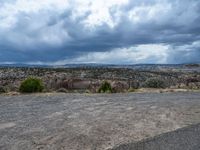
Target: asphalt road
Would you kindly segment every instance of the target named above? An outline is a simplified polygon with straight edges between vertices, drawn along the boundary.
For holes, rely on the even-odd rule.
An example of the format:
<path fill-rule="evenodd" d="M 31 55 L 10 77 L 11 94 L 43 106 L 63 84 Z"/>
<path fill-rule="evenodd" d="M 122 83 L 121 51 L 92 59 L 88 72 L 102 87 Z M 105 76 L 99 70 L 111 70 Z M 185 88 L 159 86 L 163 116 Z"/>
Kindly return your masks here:
<path fill-rule="evenodd" d="M 184 93 L 178 92 L 180 93 L 155 93 L 110 94 L 44 94 L 12 96 L 0 96 L 0 149 L 3 150 L 102 150 L 112 148 L 125 143 L 132 143 L 184 127 L 194 124 L 200 123 L 200 93 L 190 92 Z"/>
<path fill-rule="evenodd" d="M 148 139 L 143 140 L 139 142 L 124 144 L 112 149 L 113 150 L 200 150 L 200 124 L 195 124 L 197 125 L 193 125 L 186 127 L 170 132 L 162 134 L 158 136 L 153 137 Z"/>

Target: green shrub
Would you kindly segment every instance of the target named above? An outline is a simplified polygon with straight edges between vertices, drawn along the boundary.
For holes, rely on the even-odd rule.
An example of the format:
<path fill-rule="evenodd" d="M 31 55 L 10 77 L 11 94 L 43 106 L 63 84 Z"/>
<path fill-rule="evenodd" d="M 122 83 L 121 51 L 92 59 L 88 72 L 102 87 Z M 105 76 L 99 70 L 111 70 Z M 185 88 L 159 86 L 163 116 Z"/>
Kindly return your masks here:
<path fill-rule="evenodd" d="M 104 81 L 98 90 L 99 93 L 112 93 L 112 88 L 110 83 L 106 81 L 105 82 Z"/>
<path fill-rule="evenodd" d="M 0 95 L 2 93 L 6 93 L 6 89 L 2 86 L 0 86 Z"/>
<path fill-rule="evenodd" d="M 145 87 L 150 88 L 165 88 L 166 87 L 164 81 L 161 80 L 156 78 L 151 78 L 145 81 Z"/>
<path fill-rule="evenodd" d="M 31 93 L 38 92 L 42 92 L 42 91 L 44 88 L 42 81 L 39 79 L 31 77 L 32 78 L 28 78 L 22 82 L 20 86 L 19 91 L 23 93 Z"/>

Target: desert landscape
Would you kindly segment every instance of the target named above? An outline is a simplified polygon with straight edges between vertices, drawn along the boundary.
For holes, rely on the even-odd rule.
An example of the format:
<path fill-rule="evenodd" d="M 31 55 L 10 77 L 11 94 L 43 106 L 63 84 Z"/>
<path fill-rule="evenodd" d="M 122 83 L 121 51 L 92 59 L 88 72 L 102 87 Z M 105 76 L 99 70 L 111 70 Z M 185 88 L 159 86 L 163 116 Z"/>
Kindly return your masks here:
<path fill-rule="evenodd" d="M 200 0 L 0 0 L 0 150 L 200 150 Z"/>
<path fill-rule="evenodd" d="M 0 69 L 1 85 L 0 108 L 0 149 L 5 150 L 70 150 L 139 150 L 152 150 L 157 149 L 161 150 L 176 149 L 176 150 L 191 149 L 198 150 L 200 144 L 198 141 L 200 138 L 199 134 L 200 112 L 200 81 L 199 66 L 195 66 L 173 67 L 154 67 L 152 71 L 152 66 L 141 66 L 136 68 L 126 67 L 90 67 L 92 66 L 85 67 L 81 66 L 73 68 L 38 68 L 32 67 L 28 68 L 14 67 L 3 67 Z M 44 89 L 38 93 L 33 94 L 25 93 L 20 91 L 20 84 L 30 76 L 41 79 L 44 85 Z M 106 81 L 110 87 L 109 91 L 100 91 L 98 90 Z M 187 140 L 183 140 L 185 135 L 189 136 Z"/>
<path fill-rule="evenodd" d="M 107 81 L 111 84 L 113 91 L 117 93 L 122 92 L 135 91 L 138 89 L 146 88 L 169 89 L 173 90 L 174 89 L 197 90 L 200 89 L 200 67 L 198 64 L 194 65 L 143 65 L 121 66 L 114 65 L 110 66 L 109 65 L 105 66 L 82 65 L 57 67 L 12 67 L 6 66 L 0 67 L 0 92 L 4 93 L 9 92 L 15 92 L 19 91 L 20 83 L 24 80 L 29 77 L 36 77 L 41 79 L 44 84 L 44 91 L 49 92 L 68 92 L 97 93 L 99 88 L 104 81 Z"/>

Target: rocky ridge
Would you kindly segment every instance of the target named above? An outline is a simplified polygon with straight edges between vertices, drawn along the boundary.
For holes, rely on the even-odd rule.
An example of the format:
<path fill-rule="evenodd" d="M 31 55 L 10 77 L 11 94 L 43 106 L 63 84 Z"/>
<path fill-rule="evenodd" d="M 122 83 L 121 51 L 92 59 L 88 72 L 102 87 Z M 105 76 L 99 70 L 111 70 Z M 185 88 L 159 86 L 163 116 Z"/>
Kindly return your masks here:
<path fill-rule="evenodd" d="M 131 88 L 136 89 L 145 87 L 145 83 L 148 79 L 153 78 L 161 80 L 165 83 L 165 88 L 197 89 L 200 89 L 200 73 L 195 69 L 189 68 L 190 71 L 186 71 L 186 69 L 182 69 L 172 68 L 171 69 L 159 68 L 159 70 L 151 70 L 124 68 L 102 68 L 96 67 L 89 68 L 91 67 L 69 68 L 31 68 L 9 67 L 2 67 L 0 70 L 0 87 L 4 87 L 8 91 L 17 91 L 19 86 L 21 82 L 28 77 L 32 76 L 37 77 L 42 79 L 45 85 L 46 91 L 55 91 L 63 88 L 69 91 L 77 90 L 82 91 L 88 90 L 91 92 L 96 92 L 101 83 L 106 80 L 110 82 L 113 87 L 118 92 L 122 92 L 126 91 Z"/>

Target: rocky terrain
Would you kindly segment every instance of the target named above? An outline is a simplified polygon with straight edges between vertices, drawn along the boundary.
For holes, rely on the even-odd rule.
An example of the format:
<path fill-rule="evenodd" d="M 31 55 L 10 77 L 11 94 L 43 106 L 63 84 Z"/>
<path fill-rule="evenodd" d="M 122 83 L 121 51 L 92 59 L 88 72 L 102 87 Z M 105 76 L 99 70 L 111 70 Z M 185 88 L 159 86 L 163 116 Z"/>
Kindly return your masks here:
<path fill-rule="evenodd" d="M 144 93 L 140 94 L 134 93 L 112 94 L 75 94 L 71 93 L 65 94 L 58 93 L 11 96 L 0 96 L 0 149 L 3 150 L 85 150 L 104 150 L 113 148 L 117 150 L 127 150 L 126 147 L 133 147 L 133 143 L 144 139 L 149 138 L 184 127 L 200 123 L 200 92 L 189 92 L 185 93 L 179 92 L 177 93 Z M 179 146 L 193 150 L 198 150 L 199 143 L 197 133 L 199 133 L 199 128 L 195 128 L 191 130 L 185 129 L 183 133 L 179 131 L 171 134 L 172 138 L 162 136 L 157 140 L 164 144 L 160 146 L 155 140 L 144 143 L 151 145 L 147 149 L 154 150 L 176 150 L 177 144 L 191 144 L 185 146 L 183 145 Z M 140 150 L 147 150 L 140 147 Z"/>
<path fill-rule="evenodd" d="M 84 66 L 72 68 L 51 68 L 19 67 L 0 67 L 0 92 L 3 87 L 5 91 L 18 91 L 19 86 L 21 81 L 31 76 L 38 77 L 42 79 L 45 85 L 45 91 L 49 92 L 64 89 L 69 92 L 79 91 L 87 91 L 95 93 L 103 81 L 107 80 L 111 83 L 116 92 L 121 92 L 128 91 L 128 89 L 136 89 L 145 87 L 145 82 L 149 79 L 153 78 L 164 81 L 164 88 L 178 89 L 176 88 L 185 89 L 200 89 L 200 65 L 170 66 L 171 65 L 163 66 L 155 65 L 139 66 L 112 66 L 108 67 L 104 66 L 96 66 L 92 67 Z"/>

